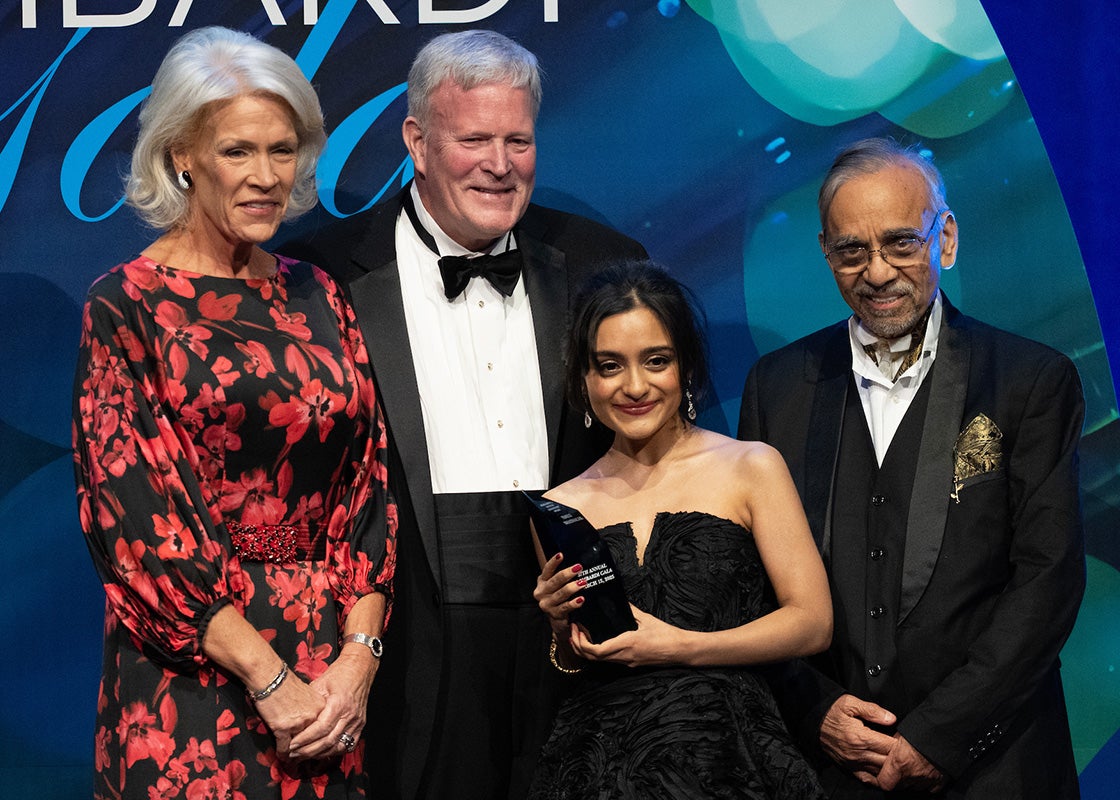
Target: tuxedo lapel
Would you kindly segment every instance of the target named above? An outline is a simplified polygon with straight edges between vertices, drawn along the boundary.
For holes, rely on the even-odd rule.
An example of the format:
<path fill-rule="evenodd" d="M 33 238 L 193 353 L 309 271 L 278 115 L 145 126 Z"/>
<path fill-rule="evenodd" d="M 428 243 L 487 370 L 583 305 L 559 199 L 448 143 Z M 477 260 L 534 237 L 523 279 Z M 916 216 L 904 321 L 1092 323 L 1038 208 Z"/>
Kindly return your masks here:
<path fill-rule="evenodd" d="M 811 467 L 805 471 L 804 504 L 810 526 L 825 561 L 829 560 L 831 541 L 832 496 L 836 462 L 838 457 L 846 395 L 850 383 L 851 367 L 850 347 L 846 322 L 836 327 L 834 334 L 825 340 L 823 350 L 806 352 L 805 377 L 808 382 L 815 383 L 805 451 L 805 465 L 827 465 L 827 469 Z"/>
<path fill-rule="evenodd" d="M 355 308 L 366 310 L 359 316 L 365 323 L 362 327 L 380 398 L 385 412 L 390 438 L 400 458 L 408 493 L 430 567 L 438 585 L 441 585 L 435 510 L 422 410 L 405 316 L 397 263 L 394 255 L 396 214 L 387 213 L 377 220 L 352 256 L 356 265 L 367 273 L 351 281 L 350 292 Z"/>
<path fill-rule="evenodd" d="M 970 365 L 970 341 L 968 335 L 950 323 L 958 314 L 943 299 L 945 316 L 938 339 L 936 360 L 928 379 L 932 381 L 909 509 L 898 622 L 902 623 L 917 604 L 930 580 L 941 548 L 953 485 L 953 451 L 963 417 Z"/>
<path fill-rule="evenodd" d="M 530 305 L 536 343 L 547 431 L 550 472 L 555 465 L 564 403 L 563 343 L 569 323 L 569 289 L 563 252 L 535 238 L 531 232 L 519 229 L 516 235 L 518 248 L 524 252 L 523 278 Z"/>

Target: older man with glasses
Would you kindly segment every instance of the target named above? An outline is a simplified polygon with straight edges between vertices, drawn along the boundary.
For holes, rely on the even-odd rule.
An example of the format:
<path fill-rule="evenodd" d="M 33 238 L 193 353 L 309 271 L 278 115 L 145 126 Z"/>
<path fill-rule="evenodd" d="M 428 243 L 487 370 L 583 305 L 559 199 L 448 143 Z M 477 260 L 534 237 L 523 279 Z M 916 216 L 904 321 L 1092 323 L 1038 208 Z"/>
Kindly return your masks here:
<path fill-rule="evenodd" d="M 959 313 L 939 290 L 940 272 L 955 265 L 959 230 L 937 169 L 918 153 L 881 138 L 852 145 L 837 157 L 820 190 L 821 249 L 852 315 L 847 321 L 812 334 L 760 359 L 746 379 L 739 436 L 769 442 L 786 457 L 829 571 L 836 625 L 829 652 L 776 670 L 776 690 L 790 726 L 820 762 L 822 781 L 832 797 L 1077 798 L 1078 786 L 1057 658 L 1074 622 L 1084 589 L 1083 539 L 1078 494 L 1077 449 L 1084 411 L 1080 381 L 1071 360 L 1045 346 L 999 330 Z"/>

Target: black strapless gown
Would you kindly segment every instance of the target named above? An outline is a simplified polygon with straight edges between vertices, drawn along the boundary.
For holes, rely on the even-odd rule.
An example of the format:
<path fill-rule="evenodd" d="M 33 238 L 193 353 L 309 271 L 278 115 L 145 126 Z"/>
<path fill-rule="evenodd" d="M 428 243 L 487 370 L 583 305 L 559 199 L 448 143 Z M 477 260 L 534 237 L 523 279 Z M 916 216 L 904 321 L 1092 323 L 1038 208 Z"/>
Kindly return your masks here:
<path fill-rule="evenodd" d="M 601 663 L 585 669 L 573 694 L 562 706 L 551 735 L 542 752 L 530 797 L 542 800 L 702 798 L 823 798 L 815 773 L 793 744 L 765 681 L 751 668 L 657 668 L 633 669 Z M 677 627 L 711 632 L 738 626 L 765 614 L 773 607 L 767 600 L 768 581 L 752 535 L 736 523 L 701 512 L 658 513 L 641 565 L 630 523 L 620 523 L 601 530 L 635 606 Z"/>

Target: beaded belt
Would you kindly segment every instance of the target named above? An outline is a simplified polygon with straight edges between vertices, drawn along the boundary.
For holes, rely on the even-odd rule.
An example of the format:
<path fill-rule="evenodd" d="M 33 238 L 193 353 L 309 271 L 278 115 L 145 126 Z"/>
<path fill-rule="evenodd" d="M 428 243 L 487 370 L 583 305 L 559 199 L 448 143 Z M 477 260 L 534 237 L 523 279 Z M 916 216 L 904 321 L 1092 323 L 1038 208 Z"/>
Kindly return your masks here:
<path fill-rule="evenodd" d="M 234 552 L 244 561 L 268 562 L 279 564 L 301 561 L 324 560 L 326 549 L 325 535 L 313 539 L 310 527 L 285 525 L 255 525 L 227 520 L 226 526 L 230 533 Z"/>

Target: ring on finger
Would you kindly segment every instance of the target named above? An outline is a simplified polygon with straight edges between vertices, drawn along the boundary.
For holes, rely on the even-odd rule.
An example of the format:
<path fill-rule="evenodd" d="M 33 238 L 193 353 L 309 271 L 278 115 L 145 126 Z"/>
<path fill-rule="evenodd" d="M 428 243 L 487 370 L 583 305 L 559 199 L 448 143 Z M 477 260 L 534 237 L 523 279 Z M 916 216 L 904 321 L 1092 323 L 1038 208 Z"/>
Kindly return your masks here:
<path fill-rule="evenodd" d="M 344 747 L 347 752 L 352 752 L 355 750 L 357 743 L 356 739 L 348 733 L 344 732 L 339 735 L 338 740 Z"/>

